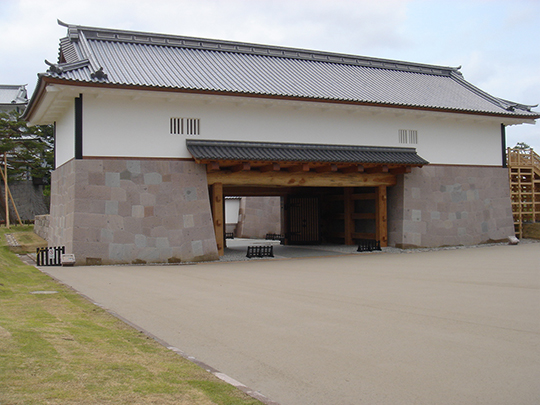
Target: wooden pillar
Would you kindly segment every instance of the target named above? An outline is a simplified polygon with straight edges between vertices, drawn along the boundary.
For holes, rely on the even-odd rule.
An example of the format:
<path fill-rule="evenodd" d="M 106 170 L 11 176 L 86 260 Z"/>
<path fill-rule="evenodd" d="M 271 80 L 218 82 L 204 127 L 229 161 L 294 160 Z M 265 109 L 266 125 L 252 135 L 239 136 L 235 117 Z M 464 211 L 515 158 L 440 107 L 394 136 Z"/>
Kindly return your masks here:
<path fill-rule="evenodd" d="M 289 239 L 289 228 L 290 230 L 289 223 L 289 196 L 288 194 L 281 197 L 281 233 L 284 237 L 283 245 L 288 245 Z"/>
<path fill-rule="evenodd" d="M 388 247 L 388 234 L 387 211 L 387 190 L 386 186 L 377 186 L 376 213 L 376 239 L 380 241 L 381 247 Z"/>
<path fill-rule="evenodd" d="M 352 198 L 353 191 L 353 187 L 344 187 L 344 241 L 345 245 L 353 245 L 353 234 L 355 230 L 355 225 L 353 217 L 354 209 L 354 202 Z"/>
<path fill-rule="evenodd" d="M 214 183 L 212 186 L 212 194 L 211 203 L 215 235 L 218 253 L 221 257 L 224 255 L 224 225 L 223 192 L 223 183 Z"/>

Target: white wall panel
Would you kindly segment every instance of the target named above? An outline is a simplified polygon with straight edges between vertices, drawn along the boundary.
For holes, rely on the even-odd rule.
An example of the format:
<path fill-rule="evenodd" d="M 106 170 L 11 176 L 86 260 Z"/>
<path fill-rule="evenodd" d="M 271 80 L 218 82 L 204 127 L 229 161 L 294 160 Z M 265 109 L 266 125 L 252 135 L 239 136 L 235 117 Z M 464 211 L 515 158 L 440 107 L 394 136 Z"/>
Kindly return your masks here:
<path fill-rule="evenodd" d="M 186 139 L 240 140 L 255 141 L 343 144 L 377 146 L 407 146 L 416 147 L 419 155 L 435 164 L 501 165 L 500 126 L 496 119 L 486 120 L 469 118 L 453 114 L 444 114 L 449 118 L 441 119 L 442 114 L 426 112 L 413 113 L 405 111 L 378 109 L 374 112 L 358 107 L 302 102 L 294 103 L 275 101 L 266 103 L 259 100 L 219 97 L 205 101 L 196 96 L 177 99 L 161 97 L 150 97 L 149 93 L 133 91 L 134 97 L 113 97 L 107 94 L 97 97 L 91 94 L 84 96 L 84 156 L 162 157 L 191 157 L 185 145 Z M 201 118 L 201 132 L 200 136 L 170 135 L 169 130 L 170 117 Z M 418 130 L 418 145 L 399 145 L 398 129 Z"/>
<path fill-rule="evenodd" d="M 66 109 L 63 115 L 56 122 L 56 167 L 58 167 L 70 160 L 74 158 L 75 148 L 75 122 L 74 99 L 71 104 Z"/>

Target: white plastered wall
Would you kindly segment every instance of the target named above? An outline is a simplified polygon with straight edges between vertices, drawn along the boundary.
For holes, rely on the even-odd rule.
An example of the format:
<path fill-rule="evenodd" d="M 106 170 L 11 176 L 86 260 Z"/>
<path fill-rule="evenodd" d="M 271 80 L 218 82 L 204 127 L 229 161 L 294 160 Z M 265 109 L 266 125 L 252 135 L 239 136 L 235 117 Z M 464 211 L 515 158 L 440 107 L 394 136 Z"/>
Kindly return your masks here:
<path fill-rule="evenodd" d="M 56 121 L 56 140 L 55 153 L 56 167 L 58 167 L 70 160 L 74 158 L 75 150 L 75 123 L 74 100 L 70 107 L 66 108 L 63 114 Z"/>
<path fill-rule="evenodd" d="M 233 97 L 186 95 L 181 96 L 173 95 L 168 97 L 152 92 L 132 91 L 122 93 L 84 94 L 83 105 L 83 156 L 136 157 L 170 157 L 191 158 L 186 146 L 186 139 L 200 139 L 333 144 L 379 146 L 396 146 L 415 147 L 419 155 L 434 164 L 488 165 L 501 166 L 500 121 L 496 118 L 472 116 L 368 107 L 335 105 L 324 103 L 278 101 Z M 170 135 L 169 130 L 170 117 L 199 118 L 201 123 L 200 136 Z M 400 144 L 398 135 L 399 129 L 418 130 L 418 144 Z M 64 143 L 61 154 L 66 157 L 73 154 L 73 142 L 63 134 L 58 139 Z M 66 131 L 73 135 L 73 126 L 65 125 L 56 132 Z"/>
<path fill-rule="evenodd" d="M 225 220 L 226 224 L 238 224 L 239 214 L 240 201 L 239 197 L 234 199 L 226 199 L 225 202 Z"/>

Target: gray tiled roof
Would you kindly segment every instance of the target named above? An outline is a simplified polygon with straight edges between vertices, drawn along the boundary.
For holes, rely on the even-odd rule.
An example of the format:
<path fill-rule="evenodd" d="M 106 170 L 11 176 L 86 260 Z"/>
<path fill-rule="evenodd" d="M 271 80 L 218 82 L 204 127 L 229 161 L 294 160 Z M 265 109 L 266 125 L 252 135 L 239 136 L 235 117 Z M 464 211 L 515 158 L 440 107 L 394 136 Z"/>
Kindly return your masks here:
<path fill-rule="evenodd" d="M 156 88 L 192 90 L 202 92 L 286 97 L 291 98 L 395 106 L 536 118 L 540 115 L 527 106 L 496 98 L 466 82 L 457 68 L 437 66 L 281 47 L 186 37 L 68 25 L 60 22 L 68 28 L 68 36 L 60 40 L 59 64 L 53 64 L 44 76 L 79 82 L 90 82 Z"/>
<path fill-rule="evenodd" d="M 424 165 L 429 163 L 419 156 L 414 148 L 378 147 L 339 145 L 309 144 L 255 142 L 225 141 L 202 140 L 187 140 L 186 144 L 189 151 L 196 160 L 206 161 L 219 160 L 244 161 L 275 162 L 291 162 L 306 163 L 311 162 L 330 163 L 387 164 Z"/>
<path fill-rule="evenodd" d="M 27 96 L 26 89 L 25 85 L 0 85 L 0 104 L 11 105 L 25 105 L 28 101 Z"/>

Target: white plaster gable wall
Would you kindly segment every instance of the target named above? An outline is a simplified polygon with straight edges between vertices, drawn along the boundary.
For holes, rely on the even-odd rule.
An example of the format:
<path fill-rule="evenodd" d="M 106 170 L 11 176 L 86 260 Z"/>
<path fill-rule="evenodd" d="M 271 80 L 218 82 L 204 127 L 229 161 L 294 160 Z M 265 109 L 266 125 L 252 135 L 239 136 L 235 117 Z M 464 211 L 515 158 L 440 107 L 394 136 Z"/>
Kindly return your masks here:
<path fill-rule="evenodd" d="M 64 110 L 64 112 L 56 121 L 56 141 L 55 151 L 56 167 L 58 167 L 70 160 L 74 158 L 75 152 L 75 124 L 74 99 L 70 106 Z"/>
<path fill-rule="evenodd" d="M 138 157 L 170 157 L 191 158 L 184 141 L 189 138 L 224 140 L 343 144 L 374 146 L 406 146 L 415 147 L 419 155 L 434 164 L 501 165 L 500 123 L 497 118 L 468 117 L 463 115 L 389 110 L 306 102 L 266 101 L 247 98 L 217 97 L 204 99 L 199 96 L 156 97 L 154 92 L 133 91 L 131 96 L 116 96 L 110 92 L 103 94 L 85 94 L 83 101 L 83 156 Z M 201 123 L 201 132 L 200 136 L 170 135 L 169 130 L 170 117 L 199 118 Z M 404 145 L 399 143 L 398 129 L 418 130 L 418 145 Z M 61 130 L 73 132 L 73 127 L 65 126 Z M 62 134 L 61 140 L 70 138 Z"/>

